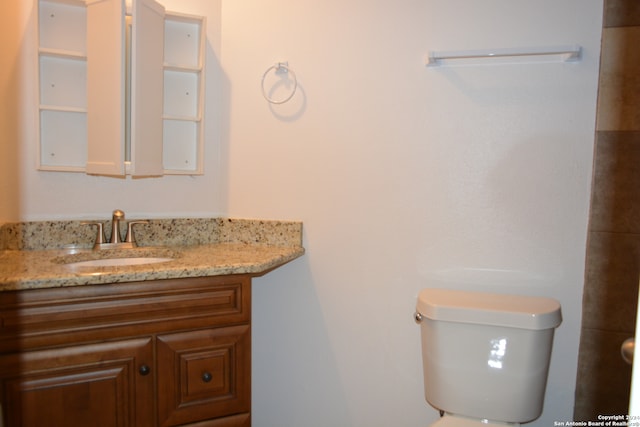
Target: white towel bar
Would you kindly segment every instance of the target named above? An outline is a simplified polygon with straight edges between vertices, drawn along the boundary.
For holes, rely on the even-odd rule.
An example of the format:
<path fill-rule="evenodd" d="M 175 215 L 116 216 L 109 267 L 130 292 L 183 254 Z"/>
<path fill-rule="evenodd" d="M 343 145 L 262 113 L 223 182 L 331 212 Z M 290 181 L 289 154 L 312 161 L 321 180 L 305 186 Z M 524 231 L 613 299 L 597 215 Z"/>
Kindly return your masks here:
<path fill-rule="evenodd" d="M 425 59 L 426 66 L 434 66 L 441 65 L 442 61 L 469 59 L 501 58 L 508 57 L 557 56 L 563 61 L 580 61 L 582 48 L 578 45 L 572 45 L 568 46 L 544 47 L 518 48 L 494 49 L 459 51 L 434 51 L 430 52 Z"/>

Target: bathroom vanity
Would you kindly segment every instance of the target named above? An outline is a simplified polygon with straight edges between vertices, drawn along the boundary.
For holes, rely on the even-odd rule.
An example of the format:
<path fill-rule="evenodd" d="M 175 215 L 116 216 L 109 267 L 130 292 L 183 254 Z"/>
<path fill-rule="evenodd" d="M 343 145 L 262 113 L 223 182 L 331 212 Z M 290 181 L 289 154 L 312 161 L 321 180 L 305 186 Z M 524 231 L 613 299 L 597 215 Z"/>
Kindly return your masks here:
<path fill-rule="evenodd" d="M 72 254 L 58 250 L 0 251 L 0 399 L 5 426 L 174 426 L 178 425 L 227 427 L 250 426 L 251 394 L 251 282 L 253 277 L 261 275 L 303 254 L 300 236 L 295 237 L 295 229 L 301 230 L 300 223 L 279 223 L 222 221 L 219 226 L 230 225 L 245 235 L 236 241 L 237 234 L 218 230 L 211 243 L 170 248 L 173 259 L 162 263 L 108 267 L 69 267 L 80 259 L 96 258 L 95 251 L 82 251 Z M 270 240 L 274 231 L 279 240 L 293 229 L 293 239 L 285 238 L 285 242 Z M 136 249 L 139 255 L 153 254 L 157 249 L 145 247 Z"/>

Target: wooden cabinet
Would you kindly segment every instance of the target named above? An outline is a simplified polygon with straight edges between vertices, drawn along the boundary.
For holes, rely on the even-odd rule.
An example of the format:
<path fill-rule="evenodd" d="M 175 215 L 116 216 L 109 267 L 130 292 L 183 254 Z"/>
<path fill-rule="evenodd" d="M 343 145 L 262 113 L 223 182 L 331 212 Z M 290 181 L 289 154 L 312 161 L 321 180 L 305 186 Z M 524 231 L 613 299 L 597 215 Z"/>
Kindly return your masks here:
<path fill-rule="evenodd" d="M 165 174 L 202 174 L 204 79 L 205 18 L 166 11 L 156 0 L 133 0 L 128 11 L 124 0 L 37 0 L 39 107 L 39 169 L 51 171 L 72 171 L 111 176 L 157 176 Z"/>
<path fill-rule="evenodd" d="M 251 340 L 250 317 L 250 277 L 241 275 L 32 290 L 0 293 L 0 406 L 5 426 L 128 426 L 134 427 L 155 426 L 250 427 Z"/>
<path fill-rule="evenodd" d="M 203 419 L 215 418 L 219 414 L 249 413 L 250 404 L 250 378 L 245 367 L 250 365 L 250 331 L 248 325 L 232 327 L 183 332 L 158 336 L 157 343 L 158 368 L 161 373 L 158 383 L 159 415 L 160 425 L 178 425 Z"/>
<path fill-rule="evenodd" d="M 153 405 L 149 396 L 153 396 L 153 376 L 140 374 L 153 364 L 153 348 L 152 341 L 149 337 L 88 345 L 81 345 L 43 350 L 28 351 L 0 356 L 0 363 L 2 367 L 3 403 L 7 426 L 66 426 L 70 425 L 97 426 L 153 426 Z"/>

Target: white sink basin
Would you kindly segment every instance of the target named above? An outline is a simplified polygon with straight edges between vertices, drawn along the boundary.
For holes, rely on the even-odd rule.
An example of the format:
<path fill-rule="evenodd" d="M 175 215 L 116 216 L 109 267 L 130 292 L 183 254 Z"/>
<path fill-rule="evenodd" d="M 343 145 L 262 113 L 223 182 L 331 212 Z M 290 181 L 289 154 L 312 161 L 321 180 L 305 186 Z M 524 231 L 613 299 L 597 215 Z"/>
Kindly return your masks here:
<path fill-rule="evenodd" d="M 139 266 L 169 262 L 181 258 L 182 254 L 177 250 L 161 247 L 138 247 L 140 248 L 123 249 L 87 250 L 60 256 L 51 260 L 56 264 L 61 264 L 70 269 L 79 271 L 85 273 L 91 269 L 95 269 L 99 272 L 103 272 L 104 269 L 126 267 Z"/>
<path fill-rule="evenodd" d="M 130 266 L 161 263 L 174 260 L 174 258 L 158 257 L 129 257 L 125 258 L 114 258 L 98 259 L 74 262 L 66 264 L 68 266 L 73 268 L 88 267 L 107 267 Z"/>

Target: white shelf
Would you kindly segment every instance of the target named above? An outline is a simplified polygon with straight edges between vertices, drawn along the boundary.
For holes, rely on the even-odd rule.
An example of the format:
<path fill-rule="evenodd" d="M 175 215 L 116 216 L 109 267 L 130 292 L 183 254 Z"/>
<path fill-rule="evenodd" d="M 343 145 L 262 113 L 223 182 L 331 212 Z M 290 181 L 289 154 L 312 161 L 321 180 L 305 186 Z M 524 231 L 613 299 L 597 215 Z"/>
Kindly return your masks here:
<path fill-rule="evenodd" d="M 38 40 L 37 48 L 38 92 L 38 170 L 84 172 L 101 175 L 120 176 L 126 174 L 124 153 L 130 149 L 131 176 L 158 176 L 164 174 L 202 174 L 205 56 L 206 30 L 204 17 L 165 11 L 163 6 L 152 0 L 137 0 L 132 4 L 129 39 L 121 40 L 125 35 L 125 12 L 123 0 L 36 0 Z M 126 45 L 130 47 L 130 63 L 123 49 Z M 122 111 L 124 104 L 128 107 L 128 115 Z M 124 76 L 130 76 L 128 82 L 121 81 Z"/>
<path fill-rule="evenodd" d="M 204 60 L 205 18 L 172 12 L 166 12 L 165 19 L 164 65 L 163 154 L 164 174 L 202 174 L 203 130 L 204 90 Z"/>
<path fill-rule="evenodd" d="M 80 113 L 86 113 L 88 109 L 84 108 L 69 107 L 54 105 L 49 105 L 41 104 L 40 106 L 40 110 L 43 111 L 55 111 L 59 112 Z"/>
<path fill-rule="evenodd" d="M 165 62 L 164 65 L 164 69 L 169 71 L 190 72 L 194 73 L 198 73 L 202 71 L 202 67 L 198 66 L 192 66 L 185 64 L 173 64 Z"/>
<path fill-rule="evenodd" d="M 86 161 L 87 117 L 86 89 L 87 83 L 86 28 L 86 9 L 84 1 L 76 0 L 38 0 L 38 75 L 39 89 L 38 166 L 40 170 L 77 172 L 83 171 Z"/>
<path fill-rule="evenodd" d="M 39 47 L 39 53 L 41 57 L 52 57 L 72 59 L 81 60 L 86 60 L 86 56 L 85 52 L 62 49 L 49 48 Z"/>
<path fill-rule="evenodd" d="M 167 115 L 166 114 L 162 116 L 163 120 L 186 121 L 195 122 L 199 122 L 203 119 L 201 117 L 191 116 L 168 115 Z"/>

